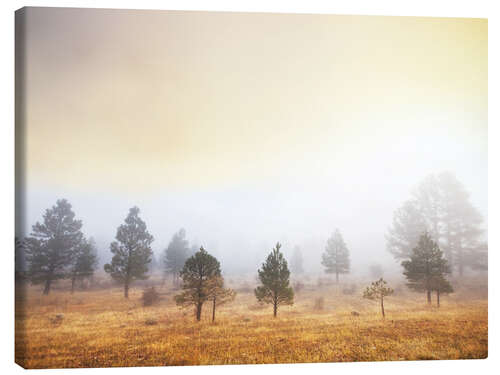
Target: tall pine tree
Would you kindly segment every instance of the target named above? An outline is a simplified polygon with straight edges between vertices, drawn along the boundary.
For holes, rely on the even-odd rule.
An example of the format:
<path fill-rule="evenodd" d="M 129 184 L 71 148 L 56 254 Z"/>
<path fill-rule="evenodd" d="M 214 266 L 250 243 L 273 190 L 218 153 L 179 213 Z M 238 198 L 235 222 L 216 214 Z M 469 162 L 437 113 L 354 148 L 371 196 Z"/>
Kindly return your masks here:
<path fill-rule="evenodd" d="M 451 270 L 455 269 L 461 277 L 467 267 L 477 270 L 487 270 L 487 244 L 482 225 L 483 220 L 478 210 L 470 203 L 469 196 L 464 187 L 452 173 L 444 172 L 436 176 L 431 175 L 424 179 L 412 192 L 412 198 L 394 213 L 393 223 L 386 236 L 387 242 L 387 248 L 397 260 L 409 259 L 412 250 L 420 233 L 425 229 L 443 251 Z"/>
<path fill-rule="evenodd" d="M 178 280 L 180 273 L 184 266 L 185 261 L 189 258 L 189 244 L 186 238 L 186 232 L 184 229 L 180 229 L 177 233 L 174 234 L 168 246 L 165 250 L 163 261 L 164 269 L 165 274 L 171 274 L 173 278 L 173 284 L 178 286 Z"/>
<path fill-rule="evenodd" d="M 421 292 L 427 292 L 427 300 L 430 305 L 431 301 L 431 292 L 436 289 L 436 281 L 442 278 L 450 271 L 448 263 L 438 245 L 431 237 L 430 233 L 424 232 L 419 239 L 418 245 L 414 248 L 409 260 L 402 261 L 402 265 L 404 269 L 403 273 L 407 279 L 407 284 L 410 289 Z"/>
<path fill-rule="evenodd" d="M 484 232 L 482 226 L 483 219 L 480 213 L 469 201 L 469 195 L 463 186 L 454 175 L 448 172 L 443 172 L 438 177 L 439 185 L 441 193 L 441 227 L 442 231 L 440 238 L 445 255 L 448 260 L 449 264 L 457 270 L 460 277 L 463 276 L 465 268 L 469 267 L 477 269 L 483 269 L 486 267 L 474 267 L 479 264 L 487 264 L 487 245 L 483 236 Z"/>
<path fill-rule="evenodd" d="M 266 262 L 262 264 L 262 268 L 258 270 L 258 275 L 261 285 L 254 290 L 256 298 L 260 302 L 268 303 L 273 305 L 273 314 L 276 318 L 279 306 L 293 304 L 294 294 L 292 287 L 290 287 L 290 272 L 288 268 L 287 262 L 281 251 L 280 253 L 281 244 L 278 242 L 266 259 Z"/>
<path fill-rule="evenodd" d="M 147 231 L 146 224 L 139 216 L 140 211 L 138 207 L 134 207 L 129 210 L 129 213 L 125 220 L 125 224 L 120 225 L 118 228 L 115 241 L 111 243 L 110 249 L 113 254 L 112 261 L 104 266 L 104 270 L 115 280 L 124 285 L 124 296 L 128 299 L 129 287 L 134 280 L 143 280 L 148 278 L 148 266 L 151 261 L 152 252 L 151 245 L 154 239 L 152 235 Z"/>
<path fill-rule="evenodd" d="M 213 281 L 221 276 L 220 264 L 218 260 L 207 252 L 202 246 L 199 251 L 185 261 L 184 265 L 180 273 L 182 280 L 182 288 L 183 292 L 175 297 L 176 304 L 183 307 L 194 306 L 197 321 L 201 320 L 202 307 L 204 303 L 214 298 L 215 290 L 221 285 Z"/>
<path fill-rule="evenodd" d="M 82 222 L 76 219 L 70 203 L 66 199 L 57 200 L 55 207 L 47 209 L 43 217 L 43 223 L 37 222 L 32 228 L 32 232 L 30 237 L 26 238 L 26 260 L 28 264 L 28 277 L 33 284 L 44 284 L 43 294 L 49 294 L 53 281 L 69 277 L 69 269 L 75 258 L 78 247 L 83 239 L 83 235 L 81 231 L 82 226 Z"/>
<path fill-rule="evenodd" d="M 333 235 L 328 239 L 324 254 L 322 256 L 322 264 L 325 268 L 325 273 L 334 273 L 336 276 L 336 282 L 338 283 L 340 274 L 346 274 L 350 272 L 350 260 L 349 251 L 345 243 L 339 230 L 337 228 Z"/>
<path fill-rule="evenodd" d="M 426 225 L 423 216 L 414 200 L 408 200 L 399 208 L 394 213 L 392 226 L 390 227 L 386 236 L 387 246 L 387 250 L 393 255 L 396 260 L 401 261 L 409 258 L 413 249 L 418 243 L 420 236 L 426 229 Z"/>
<path fill-rule="evenodd" d="M 77 247 L 74 262 L 71 268 L 71 293 L 73 293 L 75 288 L 75 283 L 79 280 L 81 281 L 86 278 L 90 278 L 94 274 L 97 264 L 97 251 L 95 241 L 91 238 L 88 240 L 83 238 L 79 246 Z"/>

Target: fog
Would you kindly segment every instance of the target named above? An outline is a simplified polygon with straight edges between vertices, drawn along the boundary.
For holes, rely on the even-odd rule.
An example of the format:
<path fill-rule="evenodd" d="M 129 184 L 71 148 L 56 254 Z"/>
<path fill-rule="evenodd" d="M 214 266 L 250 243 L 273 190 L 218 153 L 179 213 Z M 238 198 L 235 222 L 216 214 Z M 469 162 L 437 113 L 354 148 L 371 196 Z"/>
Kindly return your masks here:
<path fill-rule="evenodd" d="M 452 171 L 470 193 L 471 202 L 487 220 L 487 24 L 486 20 L 383 17 L 87 10 L 29 8 L 23 41 L 25 49 L 25 94 L 18 104 L 23 111 L 17 124 L 18 181 L 17 236 L 29 235 L 30 228 L 59 198 L 69 199 L 86 235 L 96 238 L 101 265 L 110 258 L 109 245 L 131 206 L 137 205 L 154 239 L 153 249 L 157 259 L 176 231 L 185 227 L 190 244 L 202 245 L 220 259 L 225 274 L 254 272 L 277 241 L 288 258 L 297 244 L 303 252 L 305 272 L 323 276 L 320 260 L 328 237 L 338 227 L 351 253 L 352 274 L 363 272 L 375 261 L 385 267 L 399 267 L 387 251 L 384 237 L 395 209 L 410 197 L 411 191 L 427 174 Z"/>
<path fill-rule="evenodd" d="M 101 265 L 110 259 L 109 245 L 116 233 L 116 229 L 123 221 L 131 206 L 138 206 L 150 232 L 155 238 L 152 248 L 158 260 L 174 233 L 185 227 L 189 243 L 204 247 L 219 259 L 226 274 L 254 272 L 277 241 L 282 242 L 284 255 L 289 258 L 296 244 L 300 247 L 304 257 L 305 272 L 319 276 L 324 274 L 320 263 L 327 239 L 336 228 L 340 228 L 351 254 L 352 274 L 357 275 L 367 272 L 368 267 L 375 263 L 381 264 L 387 272 L 391 267 L 395 271 L 399 265 L 386 250 L 385 234 L 392 219 L 393 211 L 409 198 L 412 189 L 425 176 L 423 168 L 418 174 L 413 168 L 404 175 L 394 175 L 389 168 L 378 168 L 367 162 L 366 169 L 344 174 L 337 180 L 300 181 L 300 178 L 275 187 L 266 183 L 250 188 L 239 187 L 216 190 L 210 189 L 163 190 L 144 194 L 97 192 L 88 193 L 68 189 L 28 191 L 26 202 L 27 214 L 23 232 L 28 233 L 35 221 L 41 221 L 44 210 L 52 206 L 58 198 L 66 198 L 72 204 L 77 217 L 83 221 L 83 232 L 97 241 Z M 471 200 L 485 218 L 484 228 L 487 228 L 487 198 L 485 169 L 468 170 L 462 166 L 463 173 L 457 175 L 471 193 Z"/>

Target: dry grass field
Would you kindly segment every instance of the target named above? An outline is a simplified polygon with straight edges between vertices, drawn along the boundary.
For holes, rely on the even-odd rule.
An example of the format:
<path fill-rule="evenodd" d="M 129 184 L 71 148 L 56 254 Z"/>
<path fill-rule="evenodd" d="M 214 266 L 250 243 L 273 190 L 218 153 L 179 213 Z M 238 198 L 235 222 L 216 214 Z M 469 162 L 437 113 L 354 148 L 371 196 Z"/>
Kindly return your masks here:
<path fill-rule="evenodd" d="M 244 287 L 242 282 L 233 281 L 232 287 L 239 290 L 235 302 L 219 308 L 215 323 L 211 322 L 210 306 L 205 305 L 201 322 L 195 322 L 192 310 L 180 310 L 173 301 L 174 291 L 168 286 L 160 287 L 161 300 L 151 307 L 143 307 L 141 301 L 142 287 L 132 288 L 129 300 L 124 299 L 120 288 L 74 292 L 73 296 L 65 289 L 54 290 L 49 296 L 42 296 L 39 287 L 29 287 L 26 293 L 16 301 L 16 362 L 26 368 L 190 365 L 363 361 L 485 358 L 488 352 L 488 311 L 487 296 L 460 290 L 449 296 L 442 297 L 441 307 L 427 307 L 424 294 L 410 293 L 403 287 L 386 300 L 386 320 L 381 319 L 378 303 L 361 298 L 361 283 L 353 294 L 344 294 L 341 286 L 328 286 L 306 285 L 296 296 L 294 305 L 280 308 L 277 319 L 272 317 L 272 307 L 257 304 L 251 288 Z M 323 310 L 314 306 L 321 296 L 324 300 Z M 360 316 L 353 316 L 352 311 L 358 312 Z"/>

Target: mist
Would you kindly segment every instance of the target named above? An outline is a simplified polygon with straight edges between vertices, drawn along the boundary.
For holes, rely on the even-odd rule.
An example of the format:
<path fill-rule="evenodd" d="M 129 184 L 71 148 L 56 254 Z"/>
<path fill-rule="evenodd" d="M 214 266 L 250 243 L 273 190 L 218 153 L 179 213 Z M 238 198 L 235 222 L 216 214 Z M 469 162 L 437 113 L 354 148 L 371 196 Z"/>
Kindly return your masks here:
<path fill-rule="evenodd" d="M 327 238 L 338 227 L 351 253 L 353 276 L 375 262 L 397 269 L 399 265 L 386 250 L 385 236 L 394 212 L 408 198 L 417 184 L 428 175 L 450 170 L 469 192 L 471 202 L 487 221 L 487 21 L 472 19 L 446 19 L 348 16 L 248 14 L 189 12 L 27 8 L 23 40 L 26 59 L 23 63 L 25 93 L 19 105 L 24 116 L 18 122 L 17 236 L 29 236 L 32 225 L 59 199 L 66 198 L 83 224 L 83 232 L 97 241 L 101 268 L 110 258 L 109 246 L 130 207 L 137 205 L 155 241 L 151 245 L 158 260 L 175 232 L 184 227 L 191 245 L 203 246 L 221 260 L 225 274 L 254 272 L 277 241 L 288 258 L 296 245 L 302 249 L 305 272 L 322 276 L 321 257 Z"/>
<path fill-rule="evenodd" d="M 29 234 L 31 227 L 36 221 L 42 221 L 43 212 L 61 198 L 67 198 L 72 205 L 77 217 L 83 221 L 83 232 L 96 240 L 101 266 L 111 258 L 109 246 L 115 235 L 117 227 L 122 224 L 129 208 L 135 205 L 141 209 L 141 216 L 155 239 L 152 246 L 156 259 L 160 260 L 174 233 L 181 228 L 185 228 L 190 245 L 203 246 L 220 260 L 226 274 L 241 274 L 254 273 L 276 242 L 282 243 L 285 257 L 289 258 L 295 246 L 299 246 L 304 256 L 304 268 L 306 273 L 317 276 L 325 276 L 320 262 L 327 240 L 336 227 L 341 231 L 351 254 L 353 275 L 365 274 L 369 266 L 375 263 L 381 264 L 386 271 L 399 271 L 399 265 L 386 250 L 385 235 L 390 224 L 394 210 L 410 197 L 411 191 L 425 175 L 424 166 L 416 175 L 414 167 L 405 175 L 391 175 L 390 167 L 377 169 L 374 163 L 366 165 L 366 170 L 351 171 L 337 180 L 301 180 L 299 175 L 295 180 L 278 181 L 277 186 L 267 182 L 250 187 L 229 187 L 219 190 L 213 189 L 159 190 L 145 194 L 98 192 L 87 193 L 73 189 L 30 190 L 26 200 L 27 214 L 23 231 L 19 236 Z M 479 209 L 485 220 L 484 228 L 487 228 L 487 205 L 486 176 L 480 176 L 485 165 L 470 171 L 464 166 L 461 180 L 471 193 L 471 201 Z M 428 169 L 437 174 L 443 170 Z"/>
<path fill-rule="evenodd" d="M 27 368 L 235 364 L 487 358 L 488 352 L 488 23 L 486 19 L 126 10 L 28 7 L 16 12 L 16 362 Z"/>

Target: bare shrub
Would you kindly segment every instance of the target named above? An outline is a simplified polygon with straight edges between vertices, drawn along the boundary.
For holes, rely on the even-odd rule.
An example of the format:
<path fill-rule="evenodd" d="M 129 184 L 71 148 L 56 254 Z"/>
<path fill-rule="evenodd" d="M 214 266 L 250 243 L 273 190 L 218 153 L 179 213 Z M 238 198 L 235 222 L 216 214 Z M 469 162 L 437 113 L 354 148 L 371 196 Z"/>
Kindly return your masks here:
<path fill-rule="evenodd" d="M 323 297 L 319 297 L 315 299 L 314 307 L 314 311 L 315 310 L 319 311 L 324 310 L 324 299 Z"/>
<path fill-rule="evenodd" d="M 149 318 L 145 320 L 145 325 L 154 325 L 158 324 L 158 321 L 157 320 L 152 318 Z"/>
<path fill-rule="evenodd" d="M 142 298 L 143 306 L 150 306 L 156 303 L 159 299 L 159 295 L 157 291 L 156 291 L 154 287 L 150 287 L 152 288 L 148 288 L 143 291 Z"/>
<path fill-rule="evenodd" d="M 56 315 L 49 317 L 49 321 L 54 325 L 58 325 L 62 324 L 62 323 L 64 319 L 64 315 L 62 314 L 56 314 Z"/>
<path fill-rule="evenodd" d="M 356 317 L 360 316 L 360 313 L 356 311 L 352 311 L 351 314 L 352 316 L 356 316 Z"/>

